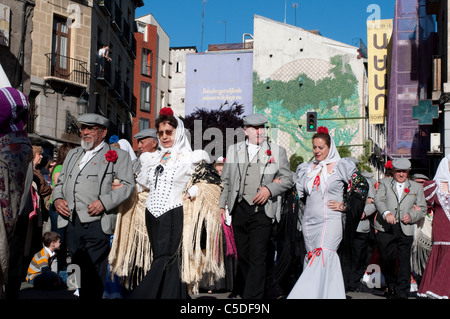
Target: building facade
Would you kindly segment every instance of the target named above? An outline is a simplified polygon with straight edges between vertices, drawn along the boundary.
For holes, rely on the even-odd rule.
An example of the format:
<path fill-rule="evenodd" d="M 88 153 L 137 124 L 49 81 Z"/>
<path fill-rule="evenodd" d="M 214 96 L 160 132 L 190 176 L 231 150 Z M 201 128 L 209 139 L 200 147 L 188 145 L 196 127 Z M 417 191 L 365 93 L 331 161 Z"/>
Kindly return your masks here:
<path fill-rule="evenodd" d="M 110 119 L 109 135 L 116 134 L 122 138 L 130 138 L 133 109 L 133 100 L 132 95 L 135 52 L 135 42 L 132 30 L 134 25 L 134 13 L 137 6 L 143 5 L 143 1 L 122 1 L 118 0 L 104 1 L 77 1 L 63 0 L 56 3 L 45 1 L 36 1 L 34 9 L 32 38 L 30 91 L 31 119 L 28 132 L 33 136 L 49 141 L 54 144 L 66 141 L 79 142 L 79 133 L 76 123 L 76 118 L 85 112 L 98 113 Z M 103 75 L 99 74 L 98 50 L 103 43 L 109 45 L 111 61 L 106 61 Z"/>

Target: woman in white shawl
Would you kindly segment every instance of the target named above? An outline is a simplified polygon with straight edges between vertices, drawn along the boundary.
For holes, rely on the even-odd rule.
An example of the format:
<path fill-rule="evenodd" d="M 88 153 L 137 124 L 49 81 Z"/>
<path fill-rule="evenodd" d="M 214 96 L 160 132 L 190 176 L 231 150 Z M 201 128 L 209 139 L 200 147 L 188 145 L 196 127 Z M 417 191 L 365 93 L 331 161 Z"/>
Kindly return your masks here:
<path fill-rule="evenodd" d="M 337 251 L 343 235 L 342 213 L 345 209 L 343 202 L 344 188 L 356 171 L 356 166 L 351 160 L 341 159 L 334 142 L 325 127 L 319 127 L 312 140 L 313 147 L 314 161 L 307 163 L 302 163 L 297 169 L 297 176 L 296 185 L 299 197 L 306 199 L 302 225 L 302 230 L 307 252 L 304 262 L 303 271 L 300 277 L 289 294 L 287 299 L 301 299 L 310 298 L 314 299 L 337 298 L 346 298 L 343 277 L 339 258 Z"/>
<path fill-rule="evenodd" d="M 142 168 L 136 180 L 139 185 L 149 190 L 149 194 L 147 199 L 145 216 L 148 233 L 152 248 L 152 262 L 150 270 L 132 293 L 131 298 L 142 299 L 184 299 L 188 297 L 186 284 L 182 282 L 180 274 L 180 263 L 179 252 L 183 229 L 183 191 L 197 165 L 203 160 L 210 162 L 208 154 L 201 150 L 192 151 L 185 130 L 183 122 L 176 116 L 170 108 L 163 108 L 156 122 L 156 126 L 161 150 L 153 153 L 143 153 L 140 157 Z"/>

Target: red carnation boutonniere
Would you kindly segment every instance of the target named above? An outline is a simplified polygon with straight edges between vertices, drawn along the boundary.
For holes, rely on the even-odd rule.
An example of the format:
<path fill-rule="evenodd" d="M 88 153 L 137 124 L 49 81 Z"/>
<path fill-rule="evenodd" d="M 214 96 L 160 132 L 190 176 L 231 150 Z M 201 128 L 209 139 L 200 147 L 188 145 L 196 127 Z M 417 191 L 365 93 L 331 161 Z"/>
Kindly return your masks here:
<path fill-rule="evenodd" d="M 404 191 L 407 195 L 410 191 L 409 188 L 405 188 Z"/>
<path fill-rule="evenodd" d="M 109 150 L 105 155 L 106 159 L 109 162 L 113 162 L 114 164 L 117 160 L 118 156 L 116 151 L 114 150 Z"/>
<path fill-rule="evenodd" d="M 271 150 L 269 149 L 270 150 L 266 150 L 266 155 L 269 156 L 270 158 L 267 163 L 271 164 L 274 163 L 275 163 L 275 159 L 272 157 L 270 157 L 272 154 Z"/>

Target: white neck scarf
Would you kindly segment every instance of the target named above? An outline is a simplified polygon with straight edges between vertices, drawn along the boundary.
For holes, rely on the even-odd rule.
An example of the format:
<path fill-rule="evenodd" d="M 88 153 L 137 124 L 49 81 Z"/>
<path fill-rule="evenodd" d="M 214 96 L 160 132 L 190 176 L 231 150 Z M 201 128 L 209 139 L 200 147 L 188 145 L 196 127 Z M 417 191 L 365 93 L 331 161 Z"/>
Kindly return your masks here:
<path fill-rule="evenodd" d="M 437 182 L 446 182 L 450 184 L 450 174 L 449 167 L 450 155 L 448 155 L 442 159 L 437 169 L 434 179 Z"/>
<path fill-rule="evenodd" d="M 171 154 L 174 159 L 178 154 L 192 151 L 192 149 L 186 134 L 184 124 L 182 120 L 177 116 L 174 115 L 177 121 L 177 124 L 175 140 L 172 146 L 168 148 L 163 147 L 160 142 L 159 144 L 161 151 L 160 156 L 161 154 L 161 157 L 167 153 Z"/>
<path fill-rule="evenodd" d="M 340 160 L 341 158 L 335 145 L 333 138 L 330 136 L 331 143 L 330 144 L 330 150 L 326 159 L 321 161 L 314 160 L 313 164 L 311 167 L 311 171 L 308 175 L 307 186 L 308 193 L 311 193 L 316 176 L 319 176 L 320 180 L 320 184 L 319 186 L 322 193 L 324 193 L 329 174 L 328 175 L 327 164 L 334 163 Z M 315 168 L 313 168 L 315 164 L 317 164 Z"/>

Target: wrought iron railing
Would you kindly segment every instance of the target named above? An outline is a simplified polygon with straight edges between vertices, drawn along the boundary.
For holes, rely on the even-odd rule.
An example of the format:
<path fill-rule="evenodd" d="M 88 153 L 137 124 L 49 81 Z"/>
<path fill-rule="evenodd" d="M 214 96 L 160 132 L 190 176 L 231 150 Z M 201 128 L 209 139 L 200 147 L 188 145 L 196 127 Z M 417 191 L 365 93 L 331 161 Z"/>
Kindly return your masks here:
<path fill-rule="evenodd" d="M 87 68 L 87 62 L 77 59 L 72 58 L 58 54 L 54 53 L 47 53 L 45 55 L 47 59 L 47 76 L 50 76 L 70 81 L 76 83 L 80 84 L 87 85 L 89 80 L 89 72 Z"/>

